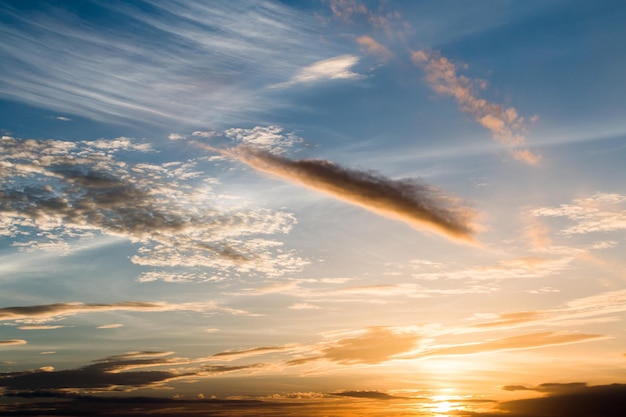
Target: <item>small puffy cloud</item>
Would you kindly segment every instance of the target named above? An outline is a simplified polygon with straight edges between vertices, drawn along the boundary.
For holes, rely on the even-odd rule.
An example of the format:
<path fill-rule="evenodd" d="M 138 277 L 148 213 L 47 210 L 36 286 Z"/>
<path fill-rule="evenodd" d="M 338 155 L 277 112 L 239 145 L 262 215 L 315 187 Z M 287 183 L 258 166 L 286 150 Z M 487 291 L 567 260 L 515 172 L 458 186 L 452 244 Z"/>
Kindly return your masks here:
<path fill-rule="evenodd" d="M 563 217 L 573 222 L 574 224 L 562 230 L 561 234 L 568 236 L 596 232 L 610 232 L 626 229 L 626 196 L 616 193 L 596 193 L 589 197 L 575 199 L 569 204 L 562 204 L 557 207 L 544 207 L 532 210 L 530 214 L 536 217 Z"/>
<path fill-rule="evenodd" d="M 257 126 L 251 129 L 235 128 L 227 129 L 223 134 L 238 144 L 242 144 L 251 148 L 269 152 L 275 154 L 280 154 L 284 152 L 286 148 L 294 146 L 295 144 L 302 143 L 303 139 L 297 136 L 293 133 L 283 133 L 283 128 L 276 126 Z"/>
<path fill-rule="evenodd" d="M 72 119 L 62 116 L 59 116 L 55 117 L 55 119 L 60 121 L 67 122 L 72 120 Z"/>
<path fill-rule="evenodd" d="M 9 340 L 0 340 L 0 347 L 6 346 L 19 345 L 27 344 L 28 343 L 24 340 L 20 339 L 11 339 Z"/>
<path fill-rule="evenodd" d="M 299 84 L 309 84 L 327 80 L 348 79 L 358 79 L 363 78 L 363 75 L 351 71 L 350 69 L 359 62 L 359 58 L 353 55 L 342 55 L 335 57 L 319 61 L 301 69 L 292 77 L 288 81 L 273 85 L 272 88 L 284 88 Z"/>
<path fill-rule="evenodd" d="M 168 135 L 168 139 L 174 141 L 185 140 L 186 138 L 185 136 L 177 133 L 171 133 Z"/>
<path fill-rule="evenodd" d="M 461 110 L 470 115 L 481 125 L 490 131 L 494 140 L 508 147 L 515 159 L 522 161 L 530 165 L 537 165 L 540 160 L 540 156 L 524 148 L 526 141 L 525 137 L 528 121 L 523 117 L 519 116 L 517 110 L 512 107 L 505 108 L 501 105 L 480 98 L 478 91 L 487 87 L 483 80 L 473 80 L 458 74 L 459 66 L 437 52 L 431 51 L 419 50 L 412 52 L 411 56 L 413 63 L 425 69 L 427 81 L 435 92 L 441 95 L 450 96 L 456 100 Z M 530 121 L 537 120 L 535 115 Z"/>

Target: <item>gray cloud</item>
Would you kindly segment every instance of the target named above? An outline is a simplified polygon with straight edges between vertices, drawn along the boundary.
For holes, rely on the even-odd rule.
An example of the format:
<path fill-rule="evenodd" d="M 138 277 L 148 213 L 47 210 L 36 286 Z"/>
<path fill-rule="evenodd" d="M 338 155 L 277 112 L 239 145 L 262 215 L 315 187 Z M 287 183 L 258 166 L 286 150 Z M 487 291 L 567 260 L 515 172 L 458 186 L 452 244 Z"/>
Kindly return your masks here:
<path fill-rule="evenodd" d="M 433 187 L 413 180 L 392 180 L 375 173 L 347 169 L 326 160 L 293 160 L 247 146 L 239 146 L 224 151 L 210 146 L 198 144 L 206 149 L 219 152 L 236 159 L 259 171 L 330 195 L 341 200 L 364 208 L 387 217 L 402 221 L 421 230 L 433 231 L 450 238 L 468 243 L 475 243 L 473 236 L 475 227 L 473 223 L 474 213 L 469 209 L 462 206 L 452 198 L 444 195 Z"/>
<path fill-rule="evenodd" d="M 148 387 L 159 387 L 171 380 L 194 377 L 208 377 L 233 372 L 258 369 L 263 364 L 255 364 L 231 366 L 223 365 L 205 365 L 190 369 L 180 370 L 172 367 L 178 365 L 187 365 L 195 361 L 185 358 L 165 357 L 172 352 L 162 352 L 149 351 L 145 352 L 132 352 L 127 354 L 112 356 L 95 361 L 91 364 L 80 368 L 56 371 L 47 369 L 17 372 L 0 373 L 0 387 L 11 392 L 27 392 L 42 390 L 54 392 L 62 392 L 70 390 L 107 391 L 133 390 Z M 139 368 L 157 367 L 170 366 L 170 370 L 133 371 Z"/>
<path fill-rule="evenodd" d="M 279 275 L 300 269 L 306 262 L 291 251 L 283 250 L 280 243 L 263 237 L 272 234 L 288 233 L 296 220 L 290 213 L 269 210 L 220 208 L 218 196 L 212 192 L 211 178 L 204 178 L 197 166 L 200 161 L 170 162 L 160 165 L 144 163 L 128 164 L 117 155 L 123 151 L 150 151 L 144 144 L 136 144 L 126 138 L 77 142 L 46 140 L 21 140 L 5 136 L 0 141 L 0 179 L 6 184 L 0 194 L 0 235 L 12 236 L 15 246 L 24 250 L 60 250 L 66 254 L 71 248 L 67 240 L 93 235 L 97 233 L 122 237 L 142 246 L 130 261 L 140 265 L 160 268 L 182 266 L 189 268 L 200 267 L 272 275 Z M 32 241 L 32 235 L 40 236 Z"/>

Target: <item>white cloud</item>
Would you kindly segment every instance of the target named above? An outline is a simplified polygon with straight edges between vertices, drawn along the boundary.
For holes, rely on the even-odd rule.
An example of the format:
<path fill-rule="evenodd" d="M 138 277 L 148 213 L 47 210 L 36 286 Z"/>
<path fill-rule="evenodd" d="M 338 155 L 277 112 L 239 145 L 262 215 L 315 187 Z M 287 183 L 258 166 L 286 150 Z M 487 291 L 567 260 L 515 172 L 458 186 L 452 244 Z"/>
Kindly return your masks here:
<path fill-rule="evenodd" d="M 210 280 L 232 271 L 253 274 L 282 275 L 300 270 L 308 262 L 283 247 L 282 242 L 269 238 L 273 235 L 288 233 L 297 221 L 291 213 L 261 209 L 250 209 L 234 206 L 224 207 L 212 189 L 214 181 L 206 177 L 199 165 L 209 161 L 195 160 L 154 164 L 141 162 L 127 163 L 116 154 L 121 151 L 151 151 L 148 147 L 123 137 L 111 140 L 72 142 L 53 140 L 21 140 L 5 136 L 0 142 L 0 178 L 6 186 L 0 193 L 0 234 L 13 238 L 14 246 L 22 250 L 36 251 L 51 250 L 67 255 L 73 248 L 69 241 L 100 234 L 125 238 L 139 246 L 131 261 L 139 265 L 163 268 L 176 267 L 208 267 L 214 271 L 199 273 L 178 272 L 168 277 L 162 273 L 146 272 L 139 281 L 153 281 L 157 279 L 181 282 L 193 279 Z"/>
<path fill-rule="evenodd" d="M 615 193 L 597 193 L 589 197 L 576 199 L 570 204 L 563 204 L 557 207 L 545 207 L 536 209 L 529 212 L 536 217 L 565 217 L 575 224 L 562 230 L 560 234 L 567 235 L 585 234 L 595 232 L 608 232 L 626 229 L 626 196 Z M 601 247 L 609 247 L 605 245 Z"/>
<path fill-rule="evenodd" d="M 363 75 L 351 71 L 350 69 L 359 62 L 359 58 L 353 55 L 342 55 L 335 57 L 319 61 L 301 69 L 286 82 L 273 85 L 274 88 L 280 88 L 289 87 L 298 84 L 307 84 L 325 80 L 348 79 L 358 79 L 363 78 Z"/>

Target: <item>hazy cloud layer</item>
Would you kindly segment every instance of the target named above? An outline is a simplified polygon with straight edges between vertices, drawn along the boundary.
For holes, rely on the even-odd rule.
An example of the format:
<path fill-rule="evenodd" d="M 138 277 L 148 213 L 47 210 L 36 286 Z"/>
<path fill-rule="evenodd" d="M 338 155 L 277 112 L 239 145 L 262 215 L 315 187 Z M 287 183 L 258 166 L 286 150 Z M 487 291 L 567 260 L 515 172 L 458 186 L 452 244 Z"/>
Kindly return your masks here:
<path fill-rule="evenodd" d="M 206 145 L 199 145 L 209 150 L 218 152 L 236 159 L 259 171 L 308 188 L 325 193 L 346 202 L 356 205 L 384 216 L 405 222 L 417 228 L 436 232 L 454 240 L 473 243 L 474 239 L 475 227 L 473 223 L 474 213 L 469 209 L 460 205 L 458 201 L 444 195 L 434 187 L 411 180 L 392 180 L 374 173 L 347 169 L 326 160 L 293 160 L 249 147 L 240 146 L 226 150 L 217 149 Z"/>
<path fill-rule="evenodd" d="M 541 160 L 539 156 L 524 148 L 527 122 L 524 117 L 519 116 L 517 110 L 512 107 L 506 108 L 501 105 L 489 102 L 479 97 L 477 91 L 486 88 L 486 82 L 482 80 L 472 80 L 462 75 L 457 74 L 459 66 L 437 52 L 420 50 L 412 53 L 411 57 L 414 63 L 425 69 L 428 83 L 439 94 L 454 97 L 462 111 L 471 115 L 480 124 L 491 132 L 494 140 L 509 147 L 514 157 L 531 165 L 535 165 Z"/>
<path fill-rule="evenodd" d="M 102 234 L 123 237 L 140 246 L 136 255 L 131 257 L 131 262 L 150 267 L 201 267 L 214 269 L 217 273 L 228 270 L 242 272 L 278 275 L 299 270 L 306 262 L 291 251 L 284 250 L 281 243 L 263 236 L 288 233 L 296 220 L 290 213 L 270 210 L 220 207 L 219 198 L 213 191 L 214 179 L 206 177 L 200 170 L 205 161 L 195 160 L 157 164 L 124 162 L 122 152 L 150 152 L 149 145 L 135 143 L 128 138 L 75 142 L 52 140 L 20 140 L 4 135 L 0 141 L 0 179 L 5 185 L 0 194 L 0 234 L 12 238 L 15 246 L 25 250 L 56 250 L 66 254 L 70 249 L 68 240 Z"/>

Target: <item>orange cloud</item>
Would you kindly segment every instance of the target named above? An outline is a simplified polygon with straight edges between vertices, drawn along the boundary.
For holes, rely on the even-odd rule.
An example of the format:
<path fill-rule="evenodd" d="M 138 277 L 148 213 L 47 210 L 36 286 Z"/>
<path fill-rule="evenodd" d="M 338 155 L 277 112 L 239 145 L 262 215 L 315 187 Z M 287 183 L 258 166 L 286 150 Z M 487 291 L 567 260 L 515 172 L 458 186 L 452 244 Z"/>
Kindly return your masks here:
<path fill-rule="evenodd" d="M 420 50 L 412 52 L 411 57 L 416 65 L 424 68 L 427 81 L 438 94 L 454 97 L 462 111 L 473 116 L 476 121 L 491 132 L 494 140 L 507 146 L 510 150 L 515 159 L 522 161 L 530 165 L 537 165 L 540 160 L 540 156 L 523 147 L 525 144 L 526 122 L 525 118 L 519 116 L 516 109 L 511 107 L 507 108 L 495 103 L 488 102 L 478 96 L 477 90 L 486 88 L 486 82 L 481 80 L 472 80 L 462 75 L 456 74 L 459 66 L 437 52 Z M 537 117 L 533 116 L 532 121 Z"/>
<path fill-rule="evenodd" d="M 392 52 L 384 46 L 372 38 L 364 35 L 357 38 L 357 42 L 362 48 L 366 52 L 370 54 L 378 57 L 383 60 L 389 59 L 393 56 Z"/>

